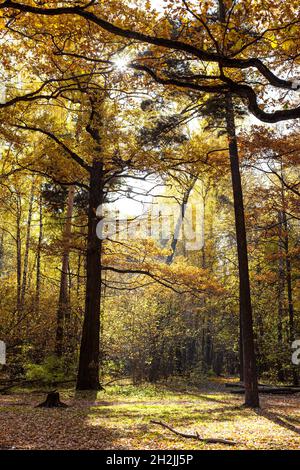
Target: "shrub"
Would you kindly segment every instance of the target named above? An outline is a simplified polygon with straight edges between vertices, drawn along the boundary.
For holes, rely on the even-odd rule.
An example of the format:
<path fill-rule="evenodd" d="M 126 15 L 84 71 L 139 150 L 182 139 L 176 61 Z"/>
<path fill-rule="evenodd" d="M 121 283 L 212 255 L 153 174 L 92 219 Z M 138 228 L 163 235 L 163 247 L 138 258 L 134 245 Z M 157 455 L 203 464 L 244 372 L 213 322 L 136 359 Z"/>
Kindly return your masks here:
<path fill-rule="evenodd" d="M 46 384 L 62 381 L 73 377 L 73 370 L 68 366 L 63 358 L 59 358 L 55 356 L 47 356 L 41 364 L 27 363 L 25 367 L 26 373 L 26 378 L 29 380 L 40 381 Z"/>

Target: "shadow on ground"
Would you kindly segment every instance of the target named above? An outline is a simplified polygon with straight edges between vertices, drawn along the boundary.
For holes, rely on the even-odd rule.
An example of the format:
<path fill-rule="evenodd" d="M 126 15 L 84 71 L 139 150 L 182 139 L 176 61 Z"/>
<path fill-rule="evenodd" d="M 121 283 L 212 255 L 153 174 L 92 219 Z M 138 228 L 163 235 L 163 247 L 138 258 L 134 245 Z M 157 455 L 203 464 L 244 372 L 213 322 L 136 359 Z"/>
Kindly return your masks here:
<path fill-rule="evenodd" d="M 265 409 L 260 409 L 256 411 L 258 415 L 263 417 L 267 419 L 273 423 L 278 425 L 282 427 L 299 435 L 300 435 L 300 427 L 296 427 L 292 422 L 296 422 L 300 423 L 300 420 L 298 420 L 294 418 L 287 415 L 279 415 L 275 413 Z"/>
<path fill-rule="evenodd" d="M 89 419 L 91 409 L 97 397 L 96 391 L 85 395 L 83 391 L 70 400 L 62 394 L 61 400 L 70 406 L 66 408 L 58 408 L 48 409 L 35 407 L 44 399 L 43 395 L 30 396 L 18 395 L 13 395 L 13 407 L 9 402 L 0 408 L 0 419 L 1 423 L 0 438 L 0 449 L 21 449 L 54 450 L 65 449 L 74 450 L 89 449 L 93 450 L 102 449 L 122 449 L 122 445 L 118 444 L 120 436 L 118 432 L 103 426 L 92 426 Z M 81 405 L 82 398 L 86 398 L 92 406 Z"/>

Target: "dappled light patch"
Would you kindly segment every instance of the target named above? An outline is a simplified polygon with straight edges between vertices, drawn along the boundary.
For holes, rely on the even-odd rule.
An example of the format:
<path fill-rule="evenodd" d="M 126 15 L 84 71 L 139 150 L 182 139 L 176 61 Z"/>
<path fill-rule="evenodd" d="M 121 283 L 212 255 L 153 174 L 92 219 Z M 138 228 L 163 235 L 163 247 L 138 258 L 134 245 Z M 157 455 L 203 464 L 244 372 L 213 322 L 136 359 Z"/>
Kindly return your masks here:
<path fill-rule="evenodd" d="M 300 398 L 264 396 L 261 410 L 257 412 L 243 407 L 241 398 L 233 397 L 227 393 L 209 393 L 199 391 L 193 395 L 168 391 L 165 387 L 144 385 L 140 387 L 131 387 L 122 394 L 123 387 L 109 387 L 107 392 L 93 393 L 94 399 L 87 400 L 89 393 L 79 398 L 72 390 L 66 390 L 61 393 L 62 400 L 68 404 L 69 408 L 63 411 L 58 409 L 45 410 L 33 407 L 43 398 L 42 394 L 16 394 L 0 397 L 0 414 L 3 425 L 0 432 L 0 442 L 2 447 L 25 449 L 173 449 L 224 449 L 229 447 L 223 444 L 209 444 L 189 439 L 184 439 L 171 433 L 166 429 L 159 429 L 150 420 L 164 421 L 183 433 L 197 432 L 204 438 L 225 438 L 236 442 L 235 449 L 283 449 L 300 447 L 300 434 L 295 430 L 300 428 Z M 49 441 L 49 433 L 54 426 L 56 430 L 55 435 Z"/>

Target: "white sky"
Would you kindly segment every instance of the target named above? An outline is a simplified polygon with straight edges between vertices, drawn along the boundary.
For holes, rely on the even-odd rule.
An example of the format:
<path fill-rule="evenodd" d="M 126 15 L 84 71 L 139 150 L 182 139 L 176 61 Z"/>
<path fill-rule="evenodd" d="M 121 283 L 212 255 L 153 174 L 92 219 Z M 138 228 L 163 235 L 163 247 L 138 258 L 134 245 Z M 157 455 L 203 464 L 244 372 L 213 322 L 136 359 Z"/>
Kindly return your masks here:
<path fill-rule="evenodd" d="M 163 194 L 164 190 L 163 186 L 159 183 L 158 179 L 154 180 L 153 177 L 146 181 L 141 181 L 134 179 L 126 178 L 125 184 L 132 187 L 135 192 L 142 193 L 139 195 L 134 195 L 134 199 L 125 197 L 121 197 L 118 201 L 112 204 L 113 209 L 119 210 L 121 214 L 125 214 L 131 216 L 139 216 L 143 214 L 151 204 L 153 200 L 153 196 L 157 196 Z"/>
<path fill-rule="evenodd" d="M 163 0 L 151 0 L 152 6 L 157 9 L 159 10 L 163 10 L 162 9 L 164 2 Z"/>

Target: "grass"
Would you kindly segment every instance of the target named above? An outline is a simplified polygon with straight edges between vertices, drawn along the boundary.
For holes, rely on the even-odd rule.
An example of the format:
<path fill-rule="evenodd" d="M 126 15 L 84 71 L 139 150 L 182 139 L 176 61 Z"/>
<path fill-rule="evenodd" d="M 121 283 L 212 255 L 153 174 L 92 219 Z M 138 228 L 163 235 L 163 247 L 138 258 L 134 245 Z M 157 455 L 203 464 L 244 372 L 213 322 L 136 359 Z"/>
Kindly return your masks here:
<path fill-rule="evenodd" d="M 262 396 L 260 410 L 251 410 L 243 407 L 242 397 L 229 394 L 222 384 L 214 381 L 198 389 L 180 387 L 174 391 L 174 384 L 154 386 L 146 385 L 135 387 L 131 385 L 114 385 L 99 393 L 83 392 L 74 394 L 74 390 L 66 389 L 61 392 L 61 399 L 71 406 L 65 410 L 57 409 L 47 410 L 33 407 L 44 399 L 44 394 L 31 393 L 27 390 L 20 390 L 10 395 L 0 396 L 0 419 L 3 424 L 0 431 L 0 448 L 37 449 L 206 449 L 233 449 L 223 444 L 208 444 L 181 438 L 150 422 L 152 420 L 162 420 L 179 430 L 191 432 L 197 430 L 202 437 L 219 437 L 237 441 L 236 449 L 300 449 L 300 399 L 296 396 Z"/>

